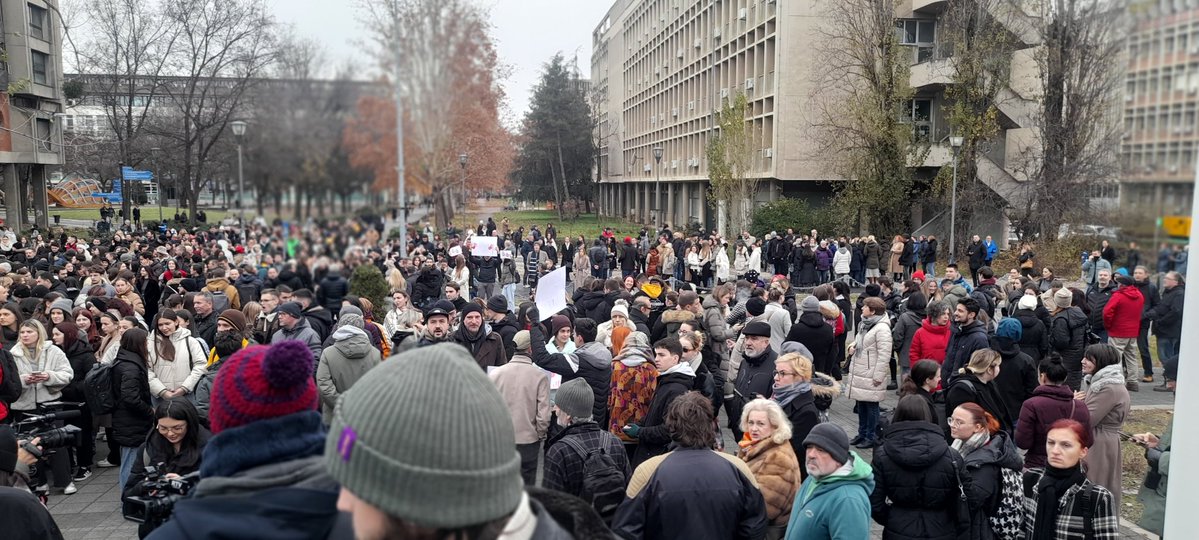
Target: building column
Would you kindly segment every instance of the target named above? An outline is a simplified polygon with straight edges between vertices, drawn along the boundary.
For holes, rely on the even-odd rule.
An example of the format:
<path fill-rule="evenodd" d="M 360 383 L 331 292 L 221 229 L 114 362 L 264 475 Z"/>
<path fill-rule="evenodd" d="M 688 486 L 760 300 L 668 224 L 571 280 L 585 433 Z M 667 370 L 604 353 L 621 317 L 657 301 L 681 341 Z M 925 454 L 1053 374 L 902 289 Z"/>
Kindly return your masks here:
<path fill-rule="evenodd" d="M 665 202 L 666 212 L 663 219 L 664 223 L 668 223 L 672 225 L 677 224 L 677 219 L 675 215 L 675 183 L 668 183 L 667 186 Z M 662 228 L 662 223 L 658 225 Z"/>
<path fill-rule="evenodd" d="M 46 165 L 36 165 L 32 167 L 30 177 L 30 189 L 32 190 L 33 206 L 35 214 L 35 222 L 39 229 L 43 231 L 49 231 L 49 222 L 47 192 L 48 185 L 47 180 Z"/>
<path fill-rule="evenodd" d="M 599 210 L 599 216 L 602 217 L 606 216 L 610 211 L 611 206 L 609 201 L 610 185 L 606 183 L 601 184 L 600 196 L 601 206 Z"/>
<path fill-rule="evenodd" d="M 707 210 L 705 196 L 705 183 L 701 181 L 697 184 L 698 192 L 697 190 L 698 207 L 696 211 L 697 215 L 697 219 L 701 226 L 706 229 L 707 227 Z"/>
<path fill-rule="evenodd" d="M 25 227 L 25 214 L 23 193 L 15 164 L 7 164 L 3 166 L 3 187 L 5 195 L 6 222 L 13 231 L 19 234 Z"/>

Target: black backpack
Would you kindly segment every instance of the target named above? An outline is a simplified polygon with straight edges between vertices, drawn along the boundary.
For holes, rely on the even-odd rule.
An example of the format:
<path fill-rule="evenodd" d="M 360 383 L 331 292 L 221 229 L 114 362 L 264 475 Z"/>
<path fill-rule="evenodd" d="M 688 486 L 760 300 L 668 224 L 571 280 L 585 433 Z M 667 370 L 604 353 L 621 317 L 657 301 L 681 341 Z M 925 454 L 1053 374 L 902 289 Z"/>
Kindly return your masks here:
<path fill-rule="evenodd" d="M 626 481 L 625 475 L 617 466 L 614 460 L 603 447 L 591 450 L 586 450 L 577 439 L 567 437 L 562 440 L 584 458 L 583 490 L 579 497 L 592 506 L 606 522 L 610 522 L 617 508 L 625 497 Z"/>
<path fill-rule="evenodd" d="M 116 394 L 113 390 L 113 371 L 115 362 L 110 364 L 98 363 L 85 375 L 83 387 L 84 395 L 87 403 L 93 414 L 110 414 L 116 409 L 117 403 Z"/>
<path fill-rule="evenodd" d="M 6 404 L 10 404 L 20 398 L 23 389 L 19 369 L 12 355 L 6 350 L 0 350 L 0 369 L 2 369 L 2 380 L 0 380 L 0 402 Z"/>

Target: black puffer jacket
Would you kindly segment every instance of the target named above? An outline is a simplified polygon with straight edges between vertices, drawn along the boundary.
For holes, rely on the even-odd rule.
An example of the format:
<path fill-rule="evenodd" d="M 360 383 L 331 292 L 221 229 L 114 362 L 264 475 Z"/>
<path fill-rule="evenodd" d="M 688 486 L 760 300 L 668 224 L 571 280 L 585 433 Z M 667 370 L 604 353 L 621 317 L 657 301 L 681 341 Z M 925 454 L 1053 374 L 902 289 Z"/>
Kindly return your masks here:
<path fill-rule="evenodd" d="M 316 292 L 317 301 L 326 309 L 330 311 L 339 311 L 344 298 L 349 292 L 349 285 L 345 278 L 339 274 L 330 272 L 320 283 Z"/>
<path fill-rule="evenodd" d="M 1082 379 L 1081 364 L 1086 343 L 1087 317 L 1079 307 L 1070 307 L 1053 316 L 1050 332 L 1050 344 L 1052 349 L 1060 354 L 1064 364 L 1070 372 L 1066 382 L 1072 389 L 1080 390 Z"/>
<path fill-rule="evenodd" d="M 1018 419 L 1023 403 L 1032 396 L 1033 392 L 1039 385 L 1037 367 L 1028 356 L 1013 342 L 1007 338 L 991 337 L 991 348 L 1001 353 L 1002 363 L 1000 372 L 992 383 L 1000 397 L 1010 418 L 1014 420 Z"/>
<path fill-rule="evenodd" d="M 144 359 L 129 351 L 119 350 L 114 362 L 112 377 L 114 389 L 117 393 L 117 403 L 112 415 L 112 437 L 122 447 L 137 448 L 143 444 L 154 423 L 154 417 L 148 380 L 148 370 Z"/>
<path fill-rule="evenodd" d="M 1044 324 L 1034 310 L 1017 309 L 1012 316 L 1022 324 L 1022 335 L 1018 344 L 1020 349 L 1032 359 L 1034 366 L 1037 366 L 1049 351 L 1049 334 Z"/>
<path fill-rule="evenodd" d="M 995 514 L 1000 502 L 1002 484 L 1001 469 L 1020 471 L 1024 465 L 1018 450 L 1009 435 L 1001 431 L 992 435 L 988 443 L 964 456 L 970 485 L 968 489 L 972 516 L 968 538 L 975 540 L 989 540 L 997 538 L 991 527 L 989 517 Z"/>
<path fill-rule="evenodd" d="M 657 380 L 657 388 L 654 393 L 650 406 L 642 423 L 638 438 L 639 443 L 635 452 L 632 465 L 634 469 L 643 462 L 652 457 L 666 453 L 671 442 L 669 432 L 665 425 L 665 415 L 674 399 L 693 389 L 695 376 L 677 372 L 660 376 Z"/>
<path fill-rule="evenodd" d="M 958 516 L 959 478 L 969 494 L 969 477 L 965 471 L 963 459 L 954 457 L 938 426 L 929 422 L 917 421 L 896 422 L 885 429 L 883 445 L 874 453 L 873 462 L 875 485 L 870 497 L 873 519 L 884 527 L 883 538 L 890 540 L 952 540 L 962 537 L 969 525 L 969 516 Z"/>
<path fill-rule="evenodd" d="M 814 366 L 826 366 L 835 353 L 836 341 L 833 327 L 827 323 L 819 311 L 802 313 L 796 323 L 792 325 L 784 341 L 794 341 L 802 344 L 811 352 Z"/>
<path fill-rule="evenodd" d="M 72 382 L 62 389 L 62 400 L 70 402 L 87 402 L 83 392 L 85 377 L 95 364 L 96 360 L 89 344 L 84 340 L 77 340 L 65 353 L 74 373 Z"/>
<path fill-rule="evenodd" d="M 492 331 L 500 335 L 503 342 L 507 360 L 511 360 L 515 351 L 514 337 L 519 330 L 515 316 L 511 312 L 507 312 L 503 318 L 497 321 L 490 321 Z"/>
<path fill-rule="evenodd" d="M 951 334 L 947 346 L 947 350 L 942 370 L 943 378 L 949 380 L 959 376 L 958 371 L 968 365 L 972 355 L 975 351 L 988 348 L 989 340 L 986 328 L 982 323 L 977 320 L 967 325 L 963 326 L 955 324 L 951 328 Z"/>

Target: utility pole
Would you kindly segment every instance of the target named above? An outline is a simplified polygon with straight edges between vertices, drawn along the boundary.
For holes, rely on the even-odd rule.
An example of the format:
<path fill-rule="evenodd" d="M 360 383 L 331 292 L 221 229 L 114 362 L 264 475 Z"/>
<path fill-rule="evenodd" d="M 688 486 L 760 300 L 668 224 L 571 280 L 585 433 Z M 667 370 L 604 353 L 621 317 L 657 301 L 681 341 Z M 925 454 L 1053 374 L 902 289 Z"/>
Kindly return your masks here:
<path fill-rule="evenodd" d="M 400 229 L 400 237 L 399 246 L 401 257 L 407 257 L 407 225 L 408 219 L 407 212 L 406 187 L 403 135 L 403 110 L 401 82 L 402 64 L 399 48 L 397 44 L 393 49 L 395 55 L 394 62 L 394 73 L 393 80 L 396 117 L 397 159 L 398 191 L 398 225 Z M 398 17 L 392 22 L 395 26 L 396 35 L 400 35 L 399 30 L 400 21 Z"/>

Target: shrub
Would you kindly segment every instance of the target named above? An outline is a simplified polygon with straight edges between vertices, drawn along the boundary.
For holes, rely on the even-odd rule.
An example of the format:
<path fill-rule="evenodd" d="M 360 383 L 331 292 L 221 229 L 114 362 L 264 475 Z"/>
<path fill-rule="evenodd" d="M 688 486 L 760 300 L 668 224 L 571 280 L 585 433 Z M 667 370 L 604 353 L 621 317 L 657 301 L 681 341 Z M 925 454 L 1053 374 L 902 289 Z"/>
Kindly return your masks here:
<path fill-rule="evenodd" d="M 354 269 L 349 282 L 350 294 L 369 299 L 374 306 L 384 306 L 389 293 L 388 285 L 384 276 L 380 270 L 372 264 L 363 264 Z"/>
<path fill-rule="evenodd" d="M 828 218 L 829 214 L 825 209 L 813 209 L 805 200 L 792 198 L 782 198 L 773 202 L 763 205 L 754 211 L 750 227 L 750 233 L 758 238 L 763 238 L 768 232 L 775 231 L 781 233 L 790 227 L 798 233 L 805 233 L 813 229 L 819 230 L 823 236 L 827 233 L 832 233 L 833 222 Z"/>

